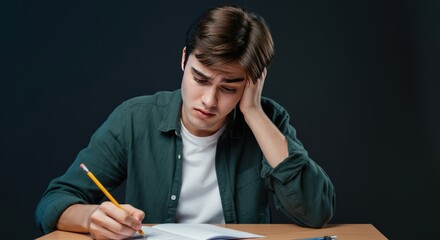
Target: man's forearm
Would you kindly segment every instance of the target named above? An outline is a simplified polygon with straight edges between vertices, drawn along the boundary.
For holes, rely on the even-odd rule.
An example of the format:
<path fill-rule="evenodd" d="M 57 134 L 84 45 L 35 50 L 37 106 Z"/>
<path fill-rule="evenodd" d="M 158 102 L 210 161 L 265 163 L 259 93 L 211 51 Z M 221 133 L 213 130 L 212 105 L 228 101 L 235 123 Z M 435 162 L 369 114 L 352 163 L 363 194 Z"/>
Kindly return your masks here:
<path fill-rule="evenodd" d="M 265 157 L 271 166 L 274 168 L 281 162 L 288 157 L 288 148 L 287 141 L 285 137 L 261 109 L 254 109 L 256 110 L 249 111 L 244 114 L 246 122 L 251 129 Z"/>

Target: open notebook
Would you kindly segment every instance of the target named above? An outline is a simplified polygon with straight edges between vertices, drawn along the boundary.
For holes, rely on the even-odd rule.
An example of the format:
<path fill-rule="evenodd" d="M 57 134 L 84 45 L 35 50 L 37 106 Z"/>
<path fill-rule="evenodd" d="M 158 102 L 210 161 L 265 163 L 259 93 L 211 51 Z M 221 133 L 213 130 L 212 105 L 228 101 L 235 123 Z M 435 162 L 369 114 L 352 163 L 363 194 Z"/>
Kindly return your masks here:
<path fill-rule="evenodd" d="M 227 239 L 260 238 L 264 237 L 264 236 L 222 227 L 217 226 L 209 224 L 175 224 L 172 223 L 168 224 L 161 224 L 155 225 L 151 227 L 145 226 L 142 227 L 143 232 L 147 235 L 147 240 L 204 240 Z M 138 233 L 131 239 L 141 239 Z"/>

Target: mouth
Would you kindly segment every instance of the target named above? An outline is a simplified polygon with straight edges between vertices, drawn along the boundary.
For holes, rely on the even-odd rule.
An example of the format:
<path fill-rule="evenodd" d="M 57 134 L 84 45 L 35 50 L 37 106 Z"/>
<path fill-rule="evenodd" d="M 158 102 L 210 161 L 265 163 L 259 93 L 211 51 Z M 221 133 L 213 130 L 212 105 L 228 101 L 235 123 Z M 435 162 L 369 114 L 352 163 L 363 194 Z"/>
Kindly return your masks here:
<path fill-rule="evenodd" d="M 197 115 L 198 116 L 202 118 L 209 118 L 215 116 L 216 114 L 202 109 L 196 108 L 195 107 L 195 111 Z"/>

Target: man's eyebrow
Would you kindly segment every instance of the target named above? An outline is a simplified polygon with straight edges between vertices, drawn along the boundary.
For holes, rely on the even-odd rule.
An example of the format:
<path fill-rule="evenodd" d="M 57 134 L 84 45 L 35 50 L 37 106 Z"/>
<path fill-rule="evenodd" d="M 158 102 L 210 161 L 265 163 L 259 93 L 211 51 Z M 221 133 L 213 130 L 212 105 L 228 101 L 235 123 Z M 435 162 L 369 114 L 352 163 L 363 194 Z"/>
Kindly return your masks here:
<path fill-rule="evenodd" d="M 221 81 L 228 83 L 232 83 L 244 81 L 246 79 L 243 77 L 239 78 L 233 78 L 231 79 L 225 78 Z M 207 76 L 198 70 L 193 67 L 191 67 L 192 70 L 195 74 L 204 79 L 208 79 L 207 80 L 211 79 L 211 77 Z"/>
<path fill-rule="evenodd" d="M 209 78 L 211 77 L 207 76 L 193 67 L 191 67 L 192 70 L 195 74 L 204 79 L 211 79 Z"/>
<path fill-rule="evenodd" d="M 228 79 L 224 78 L 223 81 L 228 83 L 232 83 L 244 81 L 246 79 L 244 78 L 240 78 Z"/>

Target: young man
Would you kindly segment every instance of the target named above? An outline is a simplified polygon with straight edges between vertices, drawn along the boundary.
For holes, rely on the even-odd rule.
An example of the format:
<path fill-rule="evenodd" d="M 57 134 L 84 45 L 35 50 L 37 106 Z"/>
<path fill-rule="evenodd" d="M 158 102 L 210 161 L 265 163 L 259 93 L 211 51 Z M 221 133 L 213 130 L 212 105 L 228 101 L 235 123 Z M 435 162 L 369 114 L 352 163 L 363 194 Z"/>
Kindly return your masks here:
<path fill-rule="evenodd" d="M 270 219 L 268 200 L 268 191 L 273 191 L 275 206 L 298 225 L 313 227 L 321 227 L 333 217 L 335 192 L 331 182 L 323 170 L 309 158 L 289 121 L 289 114 L 274 101 L 261 96 L 268 66 L 274 54 L 272 38 L 267 25 L 261 17 L 238 7 L 222 6 L 207 11 L 198 18 L 188 30 L 182 56 L 183 80 L 179 90 L 134 98 L 121 104 L 91 138 L 89 145 L 79 153 L 75 161 L 65 174 L 51 182 L 36 210 L 37 222 L 45 233 L 58 229 L 81 232 L 88 232 L 96 239 L 122 239 L 133 235 L 145 223 L 183 222 L 202 223 L 268 223 Z M 107 201 L 101 203 L 104 195 L 90 180 L 78 165 L 85 164 L 107 188 L 113 189 L 126 180 L 126 204 L 123 211 Z"/>

